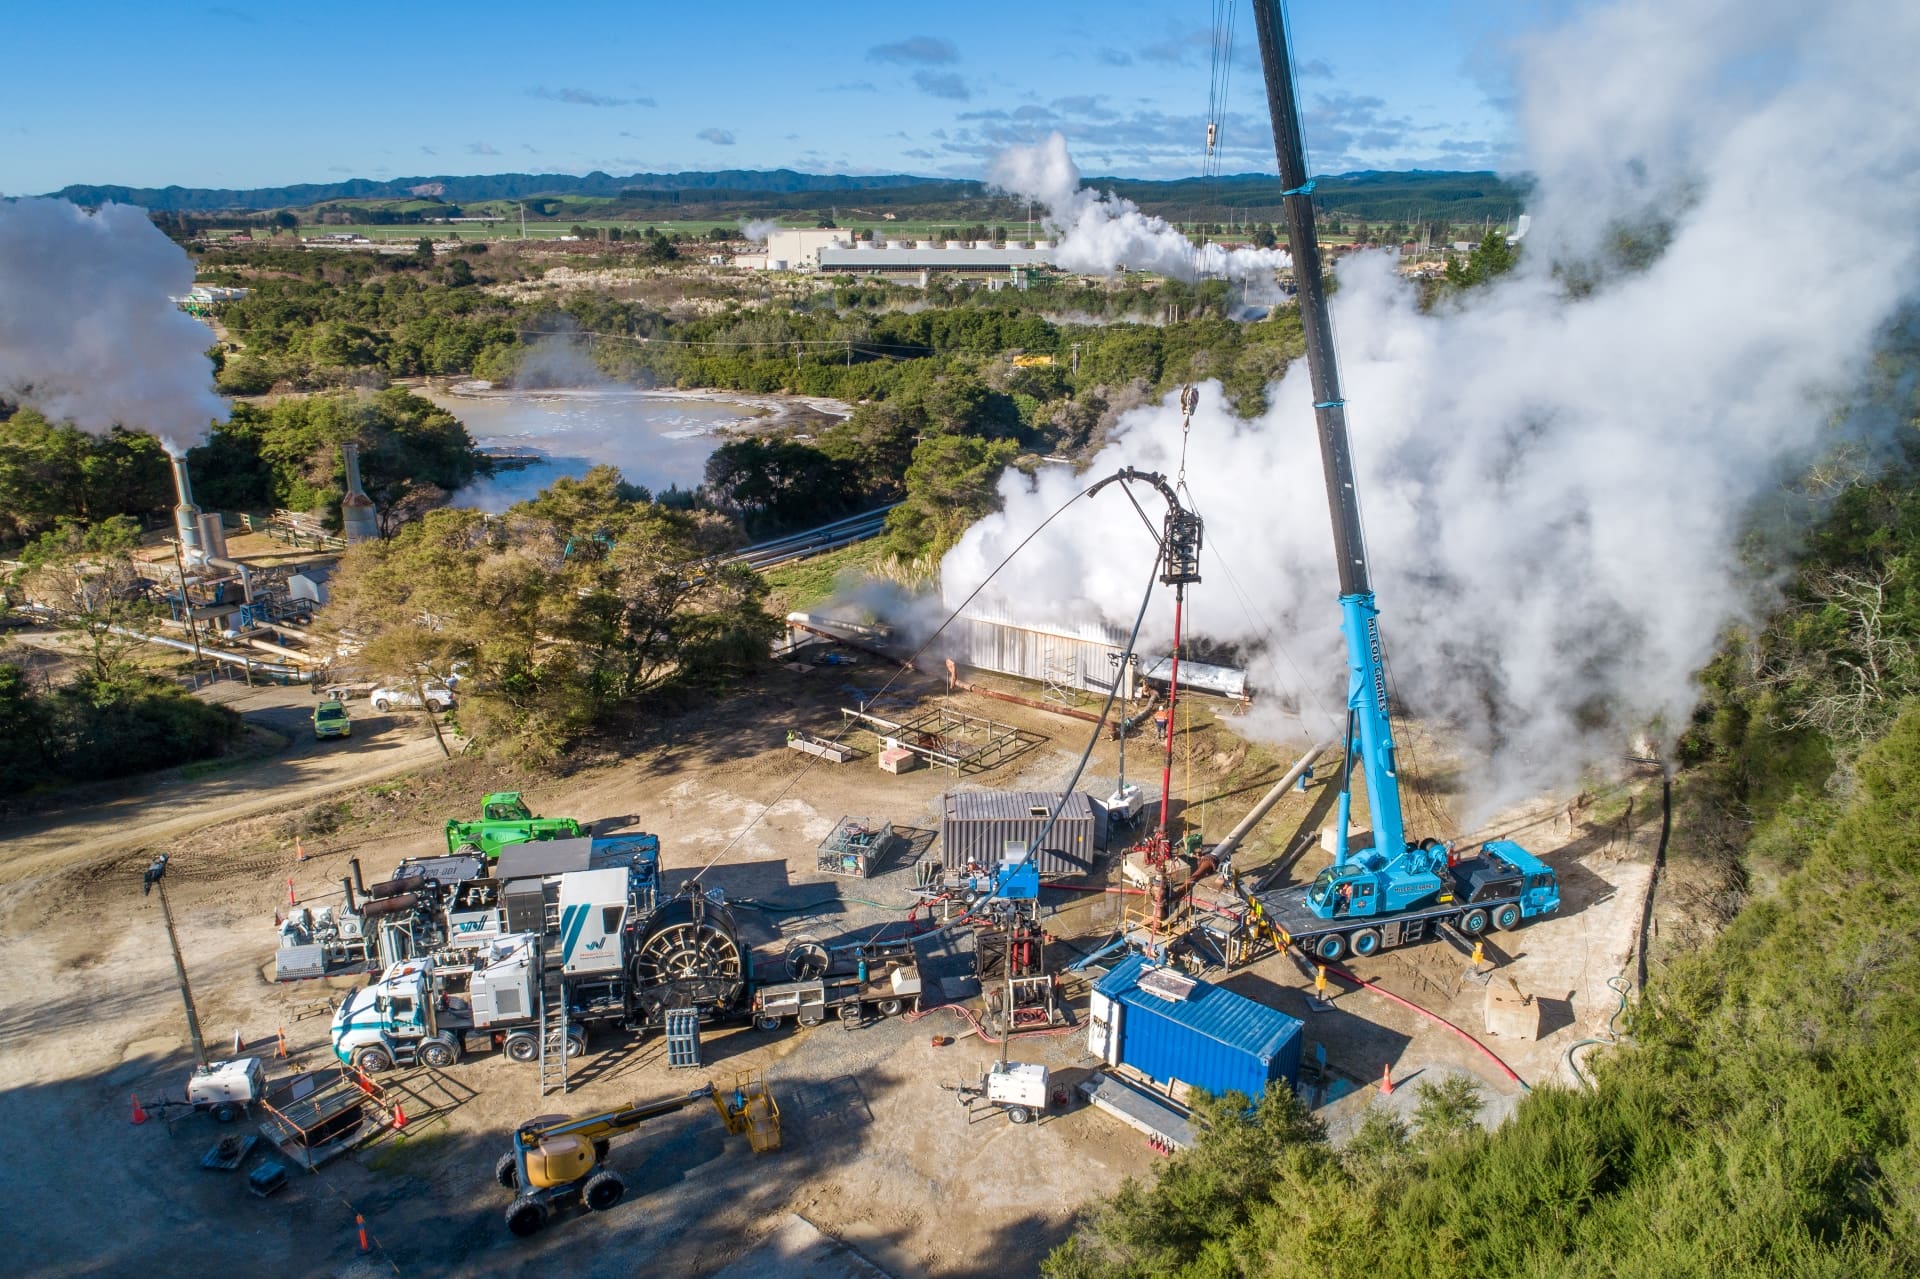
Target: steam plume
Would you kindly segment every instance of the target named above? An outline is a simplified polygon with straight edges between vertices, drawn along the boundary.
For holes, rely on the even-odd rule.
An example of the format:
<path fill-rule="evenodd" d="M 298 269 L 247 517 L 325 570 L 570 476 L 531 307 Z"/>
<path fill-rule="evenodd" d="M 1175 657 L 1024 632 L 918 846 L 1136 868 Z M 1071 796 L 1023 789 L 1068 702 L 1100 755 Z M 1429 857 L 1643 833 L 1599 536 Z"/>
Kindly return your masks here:
<path fill-rule="evenodd" d="M 209 330 L 174 305 L 194 284 L 192 262 L 135 207 L 109 203 L 92 215 L 64 200 L 31 198 L 0 202 L 0 395 L 34 406 L 52 420 L 68 420 L 87 432 L 104 433 L 116 424 L 157 434 L 174 454 L 203 441 L 213 420 L 226 421 L 230 410 L 213 389 Z"/>
<path fill-rule="evenodd" d="M 741 225 L 742 234 L 747 240 L 758 243 L 764 243 L 772 233 L 779 229 L 779 221 L 772 219 L 760 219 L 749 221 L 743 221 Z"/>
<path fill-rule="evenodd" d="M 1074 272 L 1109 274 L 1122 267 L 1149 271 L 1188 280 L 1203 274 L 1243 279 L 1289 266 L 1291 257 L 1283 250 L 1229 249 L 1210 243 L 1196 249 L 1182 232 L 1158 217 L 1145 214 L 1128 199 L 1082 187 L 1080 173 L 1070 156 L 1064 136 L 1056 131 L 1040 143 L 1010 147 L 996 158 L 986 177 L 989 185 L 1020 198 L 1032 200 L 1047 210 L 1045 225 L 1060 237 L 1053 260 L 1061 267 Z"/>
<path fill-rule="evenodd" d="M 1386 254 L 1355 255 L 1342 266 L 1334 313 L 1376 589 L 1403 702 L 1451 720 L 1483 762 L 1472 771 L 1472 817 L 1618 753 L 1626 732 L 1656 721 L 1681 726 L 1722 626 L 1765 604 L 1765 592 L 1740 569 L 1738 543 L 1756 506 L 1841 438 L 1832 413 L 1861 387 L 1877 346 L 1920 291 L 1920 90 L 1908 61 L 1920 41 L 1920 7 L 1851 0 L 1811 9 L 1788 0 L 1632 0 L 1588 11 L 1521 46 L 1517 73 L 1528 167 L 1540 180 L 1521 269 L 1438 314 L 1423 314 Z M 1322 731 L 1344 703 L 1330 534 L 1305 361 L 1295 362 L 1253 424 L 1231 419 L 1215 386 L 1204 388 L 1186 469 L 1208 523 L 1207 581 L 1194 594 L 1200 632 L 1269 646 L 1254 676 Z M 1151 546 L 1124 500 L 1080 503 L 1001 577 L 1003 601 L 1052 601 L 1042 617 L 1083 612 L 1128 621 Z M 1006 511 L 973 528 L 942 566 L 947 598 L 956 601 L 1081 481 L 1043 469 L 1034 488 L 1009 472 Z M 1181 422 L 1172 401 L 1129 415 L 1089 473 L 1178 466 Z M 1638 229 L 1652 261 L 1607 266 L 1622 229 Z M 1571 294 L 1554 266 L 1577 263 L 1592 289 Z M 1849 422 L 1886 440 L 1900 424 Z"/>

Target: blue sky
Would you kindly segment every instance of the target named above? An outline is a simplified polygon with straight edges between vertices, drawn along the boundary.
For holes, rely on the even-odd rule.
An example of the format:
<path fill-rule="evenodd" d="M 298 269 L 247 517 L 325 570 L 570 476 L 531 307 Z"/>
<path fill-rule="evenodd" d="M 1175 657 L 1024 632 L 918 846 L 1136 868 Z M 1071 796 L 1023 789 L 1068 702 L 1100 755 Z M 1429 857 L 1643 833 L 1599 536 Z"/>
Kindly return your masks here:
<path fill-rule="evenodd" d="M 1084 173 L 1169 178 L 1201 171 L 1216 3 L 970 0 L 966 5 L 597 3 L 277 4 L 226 0 L 211 5 L 11 0 L 5 21 L 14 56 L 0 80 L 0 193 L 20 195 L 78 183 L 244 187 L 418 175 L 787 167 L 814 172 L 903 172 L 976 178 L 999 147 L 1061 129 Z M 1539 0 L 1356 5 L 1335 0 L 1295 0 L 1290 13 L 1314 170 L 1499 167 L 1510 159 L 1511 127 L 1502 103 L 1501 45 Z M 1273 170 L 1249 0 L 1238 0 L 1222 171 Z"/>

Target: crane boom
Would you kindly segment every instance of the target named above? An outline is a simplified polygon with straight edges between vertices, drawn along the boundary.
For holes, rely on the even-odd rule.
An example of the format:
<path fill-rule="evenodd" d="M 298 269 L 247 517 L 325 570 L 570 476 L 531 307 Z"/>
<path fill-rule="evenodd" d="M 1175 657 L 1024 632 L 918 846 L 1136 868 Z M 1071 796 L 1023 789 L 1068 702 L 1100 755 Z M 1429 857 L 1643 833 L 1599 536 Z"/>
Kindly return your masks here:
<path fill-rule="evenodd" d="M 1307 170 L 1300 119 L 1280 0 L 1254 0 L 1257 36 L 1266 84 L 1310 376 L 1341 589 L 1342 627 L 1349 663 L 1345 765 L 1348 783 L 1341 792 L 1334 866 L 1347 863 L 1353 761 L 1359 759 L 1367 796 L 1375 850 L 1389 863 L 1400 861 L 1407 851 L 1388 701 L 1384 651 L 1368 565 L 1311 196 L 1313 185 Z"/>

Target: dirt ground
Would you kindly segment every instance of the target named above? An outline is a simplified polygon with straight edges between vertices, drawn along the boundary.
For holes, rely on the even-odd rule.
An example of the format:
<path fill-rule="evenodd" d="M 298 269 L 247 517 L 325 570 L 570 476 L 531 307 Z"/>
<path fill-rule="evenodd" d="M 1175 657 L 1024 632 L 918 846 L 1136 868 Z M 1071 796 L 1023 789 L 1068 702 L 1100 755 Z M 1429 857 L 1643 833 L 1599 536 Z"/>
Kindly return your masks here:
<path fill-rule="evenodd" d="M 352 982 L 271 984 L 275 910 L 289 891 L 323 901 L 357 855 L 372 880 L 405 855 L 439 849 L 444 818 L 471 815 L 481 790 L 524 780 L 463 759 L 443 764 L 420 716 L 395 716 L 341 744 L 302 739 L 306 692 L 228 690 L 251 720 L 295 743 L 230 771 L 131 786 L 0 831 L 0 938 L 11 979 L 0 992 L 0 1122 L 8 1133 L 7 1189 L 46 1210 L 15 1214 L 13 1257 L 33 1273 L 529 1274 L 564 1265 L 571 1275 L 1025 1275 L 1070 1230 L 1076 1207 L 1152 1170 L 1160 1158 L 1135 1131 L 1082 1107 L 1018 1128 L 996 1113 L 970 1114 L 944 1086 L 975 1079 L 998 1052 L 949 1011 L 849 1027 L 718 1030 L 703 1041 L 704 1070 L 668 1070 L 660 1042 L 596 1041 L 567 1099 L 539 1098 L 533 1072 L 493 1055 L 401 1078 L 420 1103 L 409 1124 L 264 1200 L 249 1197 L 238 1173 L 202 1172 L 197 1162 L 224 1131 L 204 1116 L 157 1113 L 160 1099 L 182 1095 L 190 1057 L 157 900 L 139 893 L 140 872 L 160 849 L 174 854 L 168 882 L 202 1022 L 217 1056 L 240 1034 L 262 1052 L 284 1027 L 299 1066 L 327 1065 L 327 1002 Z M 785 730 L 839 731 L 838 705 L 871 698 L 893 672 L 865 659 L 774 676 L 757 692 L 646 725 L 608 762 L 526 788 L 537 811 L 661 835 L 668 883 L 699 871 L 704 883 L 782 910 L 737 912 L 761 962 L 777 963 L 784 936 L 904 924 L 911 871 L 897 865 L 864 882 L 817 874 L 814 845 L 847 813 L 931 829 L 941 793 L 955 785 L 1052 790 L 1068 780 L 1092 725 L 968 694 L 953 707 L 1031 730 L 1047 740 L 986 775 L 882 774 L 870 753 L 838 767 L 784 749 Z M 1479 1038 L 1528 1083 L 1568 1082 L 1567 1048 L 1602 1029 L 1617 1004 L 1606 980 L 1629 972 L 1659 820 L 1657 779 L 1624 779 L 1572 807 L 1560 796 L 1471 835 L 1513 835 L 1559 868 L 1566 901 L 1559 916 L 1489 939 L 1490 978 L 1469 973 L 1468 957 L 1440 942 L 1355 963 L 1355 970 Z M 631 1187 L 623 1205 L 591 1220 L 564 1219 L 531 1241 L 508 1236 L 491 1168 L 515 1122 L 563 1107 L 573 1113 L 665 1095 L 763 1070 L 786 1117 L 784 1149 L 756 1157 L 707 1109 L 691 1108 L 618 1141 L 612 1160 Z M 1310 1011 L 1310 974 L 1275 956 L 1224 981 L 1303 1019 L 1335 1079 L 1319 1110 L 1337 1135 L 1374 1104 L 1412 1105 L 1414 1087 L 1377 1095 L 1383 1065 L 1404 1085 L 1462 1070 L 1482 1083 L 1495 1120 L 1522 1094 L 1490 1058 L 1452 1031 L 1366 991 L 1336 988 L 1332 1011 Z M 1175 803 L 1218 839 L 1289 762 L 1264 749 L 1239 750 L 1228 719 L 1202 714 L 1193 753 L 1174 770 Z M 1331 790 L 1323 784 L 1281 801 L 1238 860 L 1250 871 L 1327 820 Z M 1047 892 L 1062 961 L 1114 933 L 1123 897 Z M 1538 1042 L 1493 1041 L 1481 1033 L 1485 990 L 1511 981 L 1540 1002 L 1546 1032 Z M 1015 1042 L 1014 1059 L 1044 1061 L 1071 1083 L 1092 1067 L 1078 1030 Z M 338 826 L 305 839 L 308 861 L 295 865 L 291 833 L 322 797 L 340 801 Z M 1113 744 L 1100 742 L 1081 788 L 1105 795 L 1117 777 Z M 945 693 L 934 681 L 908 676 L 891 693 L 930 707 Z M 1139 740 L 1129 747 L 1129 776 L 1158 789 Z M 143 1126 L 128 1122 L 133 1095 L 157 1114 Z M 358 1253 L 354 1215 L 364 1216 L 373 1251 Z M 1321 864 L 1310 850 L 1292 872 L 1304 879 Z"/>

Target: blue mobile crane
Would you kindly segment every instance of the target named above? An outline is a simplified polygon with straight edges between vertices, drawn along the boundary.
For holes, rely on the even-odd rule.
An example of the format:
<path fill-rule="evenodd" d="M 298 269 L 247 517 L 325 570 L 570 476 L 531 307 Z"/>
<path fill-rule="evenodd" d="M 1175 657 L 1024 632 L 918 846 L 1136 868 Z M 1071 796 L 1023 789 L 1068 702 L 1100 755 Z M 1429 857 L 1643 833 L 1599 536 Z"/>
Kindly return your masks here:
<path fill-rule="evenodd" d="M 1471 857 L 1457 857 L 1450 845 L 1429 837 L 1410 843 L 1405 832 L 1389 703 L 1385 654 L 1368 566 L 1321 261 L 1281 0 L 1254 0 L 1256 27 L 1270 107 L 1338 565 L 1343 630 L 1349 666 L 1342 788 L 1338 797 L 1335 857 L 1302 893 L 1295 887 L 1251 895 L 1249 902 L 1256 921 L 1273 930 L 1278 945 L 1298 945 L 1325 961 L 1427 939 L 1445 923 L 1470 936 L 1492 927 L 1506 929 L 1559 908 L 1559 884 L 1553 869 L 1511 840 L 1486 841 Z M 1351 802 L 1356 762 L 1373 829 L 1370 846 L 1357 850 L 1350 845 Z"/>

